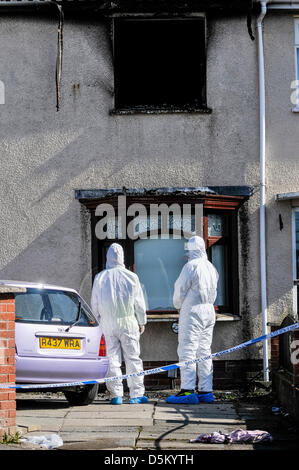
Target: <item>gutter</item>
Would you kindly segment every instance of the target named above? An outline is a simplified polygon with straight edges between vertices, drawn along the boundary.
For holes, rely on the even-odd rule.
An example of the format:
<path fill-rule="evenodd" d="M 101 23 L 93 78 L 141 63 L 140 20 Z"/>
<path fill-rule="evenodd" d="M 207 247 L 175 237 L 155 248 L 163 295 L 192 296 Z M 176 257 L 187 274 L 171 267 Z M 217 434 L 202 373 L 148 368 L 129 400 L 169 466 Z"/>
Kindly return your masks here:
<path fill-rule="evenodd" d="M 265 85 L 264 62 L 263 36 L 262 23 L 267 11 L 267 1 L 261 3 L 261 12 L 257 22 L 258 44 L 258 58 L 259 80 L 259 108 L 260 146 L 259 150 L 260 156 L 260 264 L 261 286 L 261 299 L 262 321 L 262 327 L 263 335 L 267 335 L 267 288 L 266 265 L 266 239 L 265 216 L 266 201 L 265 156 L 265 113 Z M 267 340 L 263 340 L 263 365 L 264 381 L 269 381 L 269 373 L 268 344 Z"/>

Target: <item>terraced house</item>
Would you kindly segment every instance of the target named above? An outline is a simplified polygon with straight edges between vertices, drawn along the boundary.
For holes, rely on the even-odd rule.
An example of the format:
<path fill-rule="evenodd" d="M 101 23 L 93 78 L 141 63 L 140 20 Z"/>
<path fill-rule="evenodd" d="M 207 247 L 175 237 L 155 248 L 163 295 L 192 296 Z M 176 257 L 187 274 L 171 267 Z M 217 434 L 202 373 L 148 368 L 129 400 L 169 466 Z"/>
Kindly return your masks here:
<path fill-rule="evenodd" d="M 101 0 L 0 0 L 1 158 L 1 216 L 0 278 L 42 282 L 74 288 L 89 302 L 93 278 L 104 267 L 107 247 L 115 239 L 124 246 L 127 266 L 139 275 L 147 298 L 148 322 L 141 344 L 145 367 L 150 368 L 177 361 L 177 314 L 172 303 L 173 284 L 183 265 L 184 229 L 204 235 L 209 256 L 220 274 L 216 305 L 217 321 L 214 333 L 213 352 L 220 351 L 262 334 L 279 325 L 286 316 L 296 316 L 298 311 L 299 182 L 299 160 L 298 156 L 299 4 L 285 1 L 217 0 L 116 0 L 112 2 Z M 271 355 L 270 343 L 258 344 L 215 359 L 215 386 L 235 386 L 242 380 L 259 372 L 268 380 Z M 150 217 L 151 206 L 160 207 L 169 208 L 170 232 L 167 238 L 161 232 L 161 214 Z M 130 209 L 134 203 L 146 210 L 129 238 L 126 233 L 134 214 Z M 171 205 L 187 213 L 181 224 L 171 213 Z M 146 379 L 163 384 L 174 378 L 161 374 Z M 107 237 L 97 236 L 101 222 Z M 104 210 L 104 203 L 113 209 L 111 218 Z M 156 237 L 148 236 L 149 231 L 155 231 Z"/>

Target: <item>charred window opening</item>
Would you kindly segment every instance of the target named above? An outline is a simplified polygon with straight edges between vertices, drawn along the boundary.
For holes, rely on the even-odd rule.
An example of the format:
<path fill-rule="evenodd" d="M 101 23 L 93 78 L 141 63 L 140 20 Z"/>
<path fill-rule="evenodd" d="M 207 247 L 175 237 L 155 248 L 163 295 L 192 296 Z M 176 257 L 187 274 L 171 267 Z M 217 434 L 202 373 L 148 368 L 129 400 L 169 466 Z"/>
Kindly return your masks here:
<path fill-rule="evenodd" d="M 121 110 L 188 110 L 207 110 L 206 95 L 206 61 L 205 38 L 205 17 L 173 19 L 115 19 L 114 28 L 115 95 L 115 110 Z"/>

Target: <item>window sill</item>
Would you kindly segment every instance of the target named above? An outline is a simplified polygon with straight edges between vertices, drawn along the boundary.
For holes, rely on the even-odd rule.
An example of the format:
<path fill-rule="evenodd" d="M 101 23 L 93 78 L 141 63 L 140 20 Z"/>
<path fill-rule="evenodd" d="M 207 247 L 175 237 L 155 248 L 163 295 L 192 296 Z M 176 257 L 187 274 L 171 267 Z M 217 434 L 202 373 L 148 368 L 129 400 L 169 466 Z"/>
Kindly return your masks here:
<path fill-rule="evenodd" d="M 179 314 L 148 314 L 147 317 L 147 321 L 150 322 L 173 322 L 178 321 L 179 317 Z M 216 321 L 224 322 L 231 321 L 238 321 L 242 318 L 240 316 L 227 313 L 228 314 L 216 314 Z"/>
<path fill-rule="evenodd" d="M 148 314 L 147 317 L 147 321 L 150 322 L 174 322 L 178 320 L 179 316 L 179 314 Z"/>
<path fill-rule="evenodd" d="M 202 114 L 211 114 L 212 112 L 211 108 L 204 107 L 200 108 L 188 106 L 184 107 L 175 107 L 161 108 L 149 107 L 145 106 L 143 107 L 121 108 L 116 108 L 110 111 L 110 115 L 125 115 L 146 114 L 144 115 L 153 114 L 173 114 L 186 113 L 193 114 L 191 113 Z"/>
<path fill-rule="evenodd" d="M 241 317 L 238 315 L 236 315 L 228 313 L 223 313 L 221 314 L 216 314 L 216 321 L 226 322 L 229 321 L 237 321 L 241 320 Z"/>

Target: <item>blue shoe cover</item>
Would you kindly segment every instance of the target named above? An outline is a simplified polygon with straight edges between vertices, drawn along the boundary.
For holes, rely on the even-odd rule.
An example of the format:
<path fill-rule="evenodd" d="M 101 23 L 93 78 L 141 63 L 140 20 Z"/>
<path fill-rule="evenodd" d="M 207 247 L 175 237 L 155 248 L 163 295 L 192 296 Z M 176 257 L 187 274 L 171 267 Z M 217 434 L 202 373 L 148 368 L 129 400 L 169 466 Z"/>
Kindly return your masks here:
<path fill-rule="evenodd" d="M 197 396 L 198 397 L 198 401 L 204 403 L 210 403 L 214 402 L 214 397 L 212 392 L 210 393 L 200 394 L 200 391 Z"/>
<path fill-rule="evenodd" d="M 175 404 L 197 404 L 199 403 L 198 396 L 196 393 L 192 393 L 192 394 L 181 396 L 175 396 L 175 395 L 167 397 L 166 399 L 166 403 Z"/>
<path fill-rule="evenodd" d="M 116 405 L 121 405 L 123 402 L 123 398 L 121 397 L 115 397 L 111 399 L 110 402 L 111 404 Z"/>
<path fill-rule="evenodd" d="M 131 398 L 129 402 L 129 404 L 137 404 L 148 403 L 148 398 L 146 396 L 142 396 L 142 397 Z"/>

